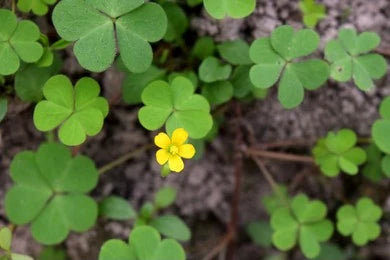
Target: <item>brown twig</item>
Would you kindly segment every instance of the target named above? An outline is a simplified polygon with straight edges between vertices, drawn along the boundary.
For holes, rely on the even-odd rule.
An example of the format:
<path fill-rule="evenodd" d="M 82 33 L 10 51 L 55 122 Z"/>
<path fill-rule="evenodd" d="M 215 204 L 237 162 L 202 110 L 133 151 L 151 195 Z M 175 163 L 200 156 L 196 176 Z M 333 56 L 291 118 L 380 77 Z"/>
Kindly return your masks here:
<path fill-rule="evenodd" d="M 247 148 L 247 153 L 252 156 L 256 156 L 264 158 L 271 159 L 287 161 L 300 162 L 314 164 L 314 160 L 312 157 L 308 156 L 291 154 L 278 152 L 274 152 L 256 149 L 257 148 Z"/>

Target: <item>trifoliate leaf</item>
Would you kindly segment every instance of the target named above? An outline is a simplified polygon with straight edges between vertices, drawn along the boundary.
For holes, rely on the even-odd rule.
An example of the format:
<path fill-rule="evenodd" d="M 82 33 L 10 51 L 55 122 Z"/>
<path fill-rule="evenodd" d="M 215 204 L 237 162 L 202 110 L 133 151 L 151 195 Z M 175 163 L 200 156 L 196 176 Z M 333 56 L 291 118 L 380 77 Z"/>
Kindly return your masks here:
<path fill-rule="evenodd" d="M 303 21 L 306 26 L 310 28 L 314 28 L 320 20 L 326 17 L 326 12 L 325 7 L 323 4 L 319 4 L 314 0 L 302 0 L 298 3 L 300 8 L 303 13 Z"/>
<path fill-rule="evenodd" d="M 201 37 L 197 39 L 191 53 L 192 56 L 196 57 L 201 60 L 203 60 L 208 57 L 213 55 L 215 50 L 215 46 L 214 41 L 212 37 L 207 36 L 205 37 Z"/>
<path fill-rule="evenodd" d="M 366 148 L 365 149 L 367 156 L 367 161 L 363 169 L 362 170 L 363 175 L 369 179 L 374 182 L 378 182 L 384 178 L 384 174 L 382 170 L 382 164 L 381 166 L 383 155 L 379 148 L 373 143 Z"/>
<path fill-rule="evenodd" d="M 358 35 L 354 29 L 341 29 L 338 35 L 338 39 L 332 40 L 328 42 L 325 48 L 325 57 L 331 64 L 330 71 L 330 76 L 334 79 L 341 82 L 349 81 L 352 78 L 357 86 L 362 90 L 367 91 L 374 87 L 373 79 L 378 79 L 385 75 L 387 67 L 385 59 L 380 54 L 367 54 L 378 46 L 380 42 L 379 36 L 373 32 L 364 32 Z"/>
<path fill-rule="evenodd" d="M 172 215 L 165 215 L 153 219 L 150 223 L 151 226 L 155 228 L 164 236 L 182 241 L 188 241 L 191 237 L 191 232 L 187 225 L 181 219 L 176 216 Z"/>
<path fill-rule="evenodd" d="M 243 98 L 248 95 L 251 91 L 255 89 L 254 86 L 250 80 L 249 73 L 250 69 L 250 65 L 243 65 L 236 67 L 233 73 L 231 78 L 230 81 L 233 86 L 233 93 L 234 97 L 239 98 Z"/>
<path fill-rule="evenodd" d="M 0 9 L 0 19 L 2 22 L 2 28 L 0 28 L 0 75 L 9 75 L 15 73 L 19 68 L 21 60 L 27 63 L 32 63 L 39 60 L 43 53 L 43 47 L 37 42 L 40 37 L 40 32 L 38 26 L 33 22 L 26 20 L 18 21 L 14 13 L 5 9 Z"/>
<path fill-rule="evenodd" d="M 180 39 L 187 29 L 189 24 L 187 16 L 183 9 L 178 5 L 174 3 L 167 2 L 162 4 L 162 6 L 167 16 L 168 20 L 167 30 L 165 36 L 164 35 L 164 40 L 170 42 Z"/>
<path fill-rule="evenodd" d="M 140 109 L 138 116 L 141 124 L 148 130 L 156 130 L 166 124 L 167 133 L 171 133 L 176 129 L 181 127 L 188 131 L 190 137 L 196 139 L 202 138 L 209 132 L 212 127 L 213 122 L 210 113 L 210 106 L 206 99 L 202 96 L 194 93 L 194 87 L 189 79 L 182 77 L 176 77 L 170 85 L 164 81 L 155 81 L 149 84 L 142 93 L 142 100 L 145 106 Z"/>
<path fill-rule="evenodd" d="M 113 63 L 116 53 L 116 45 L 118 45 L 122 59 L 125 65 L 131 72 L 140 73 L 146 71 L 151 64 L 153 56 L 152 49 L 149 42 L 155 42 L 164 37 L 167 27 L 167 18 L 165 12 L 158 4 L 152 3 L 146 3 L 142 0 L 129 1 L 125 0 L 119 0 L 107 2 L 103 1 L 95 1 L 63 0 L 56 5 L 53 14 L 53 23 L 59 35 L 64 39 L 68 41 L 76 41 L 74 48 L 74 52 L 81 66 L 89 70 L 96 72 L 100 72 L 105 70 Z"/>
<path fill-rule="evenodd" d="M 85 141 L 87 136 L 93 136 L 99 133 L 103 126 L 103 122 L 108 113 L 108 104 L 107 100 L 99 96 L 100 88 L 97 82 L 91 78 L 86 77 L 79 80 L 73 89 L 72 83 L 65 75 L 56 75 L 49 79 L 43 87 L 43 94 L 46 99 L 37 104 L 34 111 L 34 123 L 38 130 L 43 131 L 48 131 L 60 126 L 59 131 L 59 138 L 64 144 L 73 146 L 81 144 Z"/>
<path fill-rule="evenodd" d="M 213 57 L 209 57 L 202 61 L 202 62 L 199 68 L 199 76 L 201 80 L 207 83 L 224 80 L 228 79 L 231 73 L 232 69 L 231 65 L 227 64 L 223 65 L 217 58 Z"/>
<path fill-rule="evenodd" d="M 207 84 L 202 87 L 202 95 L 207 98 L 208 101 L 213 105 L 219 105 L 229 101 L 233 96 L 233 85 L 228 81 L 218 81 L 211 83 Z"/>
<path fill-rule="evenodd" d="M 382 119 L 377 120 L 373 125 L 371 131 L 373 139 L 375 143 L 381 151 L 386 152 L 384 153 L 390 154 L 390 140 L 389 136 L 390 130 L 390 96 L 387 96 L 382 102 L 379 109 Z"/>
<path fill-rule="evenodd" d="M 218 45 L 217 48 L 222 58 L 228 62 L 234 65 L 245 65 L 252 64 L 252 62 L 249 56 L 249 45 L 244 41 L 240 39 L 237 39 L 239 40 L 225 42 Z"/>
<path fill-rule="evenodd" d="M 239 1 L 231 0 L 203 0 L 205 8 L 212 17 L 216 19 L 222 19 L 228 16 L 236 19 L 243 18 L 247 16 L 253 12 L 256 6 L 256 0 L 243 0 Z"/>
<path fill-rule="evenodd" d="M 327 79 L 329 75 L 329 66 L 323 60 L 315 59 L 294 62 L 294 59 L 311 54 L 317 47 L 319 43 L 319 37 L 317 33 L 312 30 L 308 29 L 299 30 L 295 32 L 291 26 L 286 25 L 279 27 L 273 31 L 271 37 L 262 38 L 258 39 L 252 43 L 249 53 L 250 57 L 255 64 L 250 71 L 250 79 L 254 86 L 263 89 L 271 87 L 280 79 L 278 91 L 278 98 L 283 107 L 290 109 L 296 107 L 303 101 L 304 95 L 304 89 L 313 90 L 321 86 Z"/>
<path fill-rule="evenodd" d="M 99 215 L 103 217 L 112 219 L 117 220 L 128 220 L 136 217 L 136 213 L 135 211 L 128 201 L 120 197 L 114 196 L 110 196 L 102 200 L 99 204 Z"/>
<path fill-rule="evenodd" d="M 18 0 L 17 6 L 20 11 L 27 13 L 31 11 L 35 14 L 39 16 L 41 16 L 45 15 L 48 11 L 48 5 L 53 5 L 58 0 Z"/>
<path fill-rule="evenodd" d="M 42 244 L 56 244 L 61 242 L 67 237 L 70 230 L 80 232 L 85 231 L 93 226 L 97 217 L 97 206 L 94 200 L 83 194 L 90 191 L 96 186 L 98 178 L 98 173 L 93 161 L 84 156 L 77 156 L 72 159 L 70 151 L 65 146 L 56 143 L 42 144 L 37 152 L 25 151 L 18 154 L 13 159 L 10 167 L 11 177 L 15 184 L 7 192 L 5 200 L 5 210 L 10 220 L 14 223 L 18 225 L 26 224 L 31 222 L 31 231 L 34 238 Z"/>
<path fill-rule="evenodd" d="M 354 243 L 359 246 L 363 246 L 369 242 L 375 240 L 380 234 L 380 227 L 376 222 L 382 217 L 382 211 L 380 207 L 375 204 L 372 200 L 366 197 L 362 197 L 357 203 L 355 207 L 351 205 L 345 205 L 338 209 L 337 214 L 337 228 L 340 233 L 344 236 L 351 236 Z"/>
<path fill-rule="evenodd" d="M 278 208 L 287 207 L 289 202 L 287 187 L 282 185 L 278 185 L 276 190 L 274 190 L 272 194 L 268 195 L 265 195 L 261 200 L 262 203 L 266 211 L 269 215 L 272 215 L 274 211 L 276 211 Z"/>
<path fill-rule="evenodd" d="M 255 221 L 257 222 L 253 222 L 249 223 L 246 227 L 246 230 L 247 234 L 251 237 L 252 241 L 256 243 L 258 245 L 265 247 L 270 247 L 272 243 L 272 229 L 269 222 L 265 221 Z"/>

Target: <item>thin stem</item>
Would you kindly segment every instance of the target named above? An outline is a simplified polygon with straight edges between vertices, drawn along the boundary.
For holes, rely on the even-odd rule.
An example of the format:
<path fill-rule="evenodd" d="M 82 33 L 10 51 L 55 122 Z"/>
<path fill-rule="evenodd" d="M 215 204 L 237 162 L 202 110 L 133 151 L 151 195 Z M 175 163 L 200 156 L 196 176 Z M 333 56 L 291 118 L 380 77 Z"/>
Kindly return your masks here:
<path fill-rule="evenodd" d="M 55 137 L 54 132 L 53 130 L 46 132 L 46 136 L 47 142 L 48 142 L 50 143 L 55 141 Z"/>
<path fill-rule="evenodd" d="M 153 145 L 151 144 L 147 144 L 137 149 L 127 153 L 119 157 L 113 161 L 99 168 L 99 174 L 102 174 L 122 164 L 132 158 L 140 154 L 153 147 Z"/>
<path fill-rule="evenodd" d="M 15 13 L 16 8 L 15 4 L 15 0 L 12 0 L 11 3 L 12 12 Z"/>
<path fill-rule="evenodd" d="M 247 153 L 252 156 L 256 156 L 271 159 L 281 160 L 286 161 L 290 161 L 307 163 L 314 164 L 314 160 L 312 157 L 308 156 L 304 156 L 292 154 L 276 152 L 261 150 L 253 148 L 247 148 Z"/>

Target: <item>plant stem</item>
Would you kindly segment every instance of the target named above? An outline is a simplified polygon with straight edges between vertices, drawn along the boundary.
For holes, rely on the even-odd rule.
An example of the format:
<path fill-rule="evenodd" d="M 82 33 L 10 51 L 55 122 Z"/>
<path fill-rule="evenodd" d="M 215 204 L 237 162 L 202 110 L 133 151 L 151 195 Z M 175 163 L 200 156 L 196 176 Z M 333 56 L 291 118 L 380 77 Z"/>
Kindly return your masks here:
<path fill-rule="evenodd" d="M 122 164 L 132 158 L 153 147 L 153 144 L 148 144 L 146 145 L 145 145 L 127 153 L 119 157 L 113 161 L 103 166 L 98 170 L 99 174 L 102 174 Z"/>
<path fill-rule="evenodd" d="M 16 8 L 15 4 L 15 0 L 11 0 L 11 4 L 12 12 L 15 13 Z"/>
<path fill-rule="evenodd" d="M 47 142 L 48 142 L 50 143 L 55 141 L 55 137 L 54 132 L 53 130 L 46 132 L 46 136 Z"/>
<path fill-rule="evenodd" d="M 314 160 L 312 157 L 285 153 L 266 151 L 253 148 L 247 148 L 247 153 L 252 156 L 256 156 L 271 159 L 299 162 L 308 163 L 314 164 Z"/>

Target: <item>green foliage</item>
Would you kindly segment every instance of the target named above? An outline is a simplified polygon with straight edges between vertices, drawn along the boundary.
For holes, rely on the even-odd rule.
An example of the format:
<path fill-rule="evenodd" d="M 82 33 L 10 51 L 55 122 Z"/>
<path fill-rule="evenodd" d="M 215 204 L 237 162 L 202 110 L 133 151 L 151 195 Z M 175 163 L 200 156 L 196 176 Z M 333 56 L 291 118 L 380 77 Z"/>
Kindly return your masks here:
<path fill-rule="evenodd" d="M 232 69 L 231 65 L 227 64 L 222 64 L 217 58 L 213 57 L 207 57 L 207 58 L 203 60 L 199 68 L 199 78 L 203 81 L 207 83 L 210 83 L 223 80 L 227 80 L 229 77 L 231 73 Z"/>
<path fill-rule="evenodd" d="M 48 5 L 52 5 L 56 3 L 57 0 L 18 0 L 17 6 L 20 11 L 27 13 L 31 11 L 36 15 L 41 16 L 45 15 L 48 11 L 49 10 Z"/>
<path fill-rule="evenodd" d="M 252 241 L 258 245 L 265 247 L 270 247 L 272 244 L 272 229 L 269 222 L 267 221 L 255 221 L 257 222 L 253 222 L 249 223 L 246 227 L 246 230 L 247 234 L 251 237 Z"/>
<path fill-rule="evenodd" d="M 164 40 L 170 42 L 175 41 L 181 39 L 182 36 L 186 31 L 188 27 L 189 23 L 187 16 L 183 9 L 178 5 L 174 3 L 167 2 L 162 4 L 162 6 L 167 16 L 168 20 L 167 29 L 166 33 L 164 37 Z"/>
<path fill-rule="evenodd" d="M 191 7 L 193 7 L 199 5 L 204 1 L 202 0 L 186 0 L 188 5 Z"/>
<path fill-rule="evenodd" d="M 247 65 L 252 64 L 252 62 L 249 56 L 249 45 L 244 41 L 240 39 L 237 40 L 224 42 L 218 45 L 217 48 L 219 53 L 222 58 L 231 64 L 236 65 Z"/>
<path fill-rule="evenodd" d="M 98 211 L 96 203 L 93 199 L 85 194 L 90 191 L 97 185 L 98 173 L 92 160 L 84 156 L 71 157 L 71 153 L 65 146 L 56 143 L 42 144 L 36 153 L 31 151 L 24 151 L 16 155 L 12 161 L 10 167 L 11 177 L 15 184 L 8 190 L 5 199 L 5 210 L 10 220 L 17 225 L 31 223 L 31 231 L 34 238 L 41 243 L 49 245 L 59 243 L 66 239 L 70 230 L 79 232 L 86 231 L 94 225 Z"/>
<path fill-rule="evenodd" d="M 55 248 L 56 247 L 46 247 L 40 252 L 38 260 L 66 260 L 66 254 L 64 250 Z"/>
<path fill-rule="evenodd" d="M 176 197 L 176 190 L 173 188 L 169 187 L 165 187 L 160 189 L 159 189 L 154 198 L 154 202 L 157 208 L 161 209 L 164 208 L 169 207 L 175 201 Z"/>
<path fill-rule="evenodd" d="M 102 200 L 99 204 L 99 215 L 106 218 L 117 220 L 127 220 L 132 219 L 136 217 L 136 213 L 133 208 L 130 204 L 129 202 L 122 198 L 117 196 L 110 196 Z"/>
<path fill-rule="evenodd" d="M 148 68 L 148 70 L 142 73 L 128 73 L 125 78 L 122 84 L 123 100 L 128 104 L 138 104 L 142 103 L 141 95 L 146 86 L 153 81 L 163 79 L 166 73 L 166 71 L 157 67 L 153 65 Z"/>
<path fill-rule="evenodd" d="M 194 93 L 194 87 L 189 79 L 182 77 L 176 77 L 171 84 L 161 80 L 150 83 L 144 90 L 142 94 L 142 100 L 145 106 L 140 109 L 138 117 L 142 126 L 149 130 L 157 130 L 165 124 L 167 132 L 171 134 L 173 130 L 182 127 L 188 132 L 190 137 L 196 139 L 202 138 L 209 132 L 212 127 L 213 122 L 210 112 L 210 106 L 206 99 L 202 96 Z"/>
<path fill-rule="evenodd" d="M 7 113 L 8 107 L 8 100 L 6 98 L 0 97 L 0 122 L 4 119 Z"/>
<path fill-rule="evenodd" d="M 311 259 L 318 256 L 320 254 L 321 248 L 320 242 L 327 241 L 331 236 L 333 232 L 333 226 L 332 222 L 325 218 L 327 213 L 327 209 L 325 204 L 318 200 L 309 201 L 306 195 L 301 194 L 294 197 L 291 202 L 291 208 L 282 207 L 273 212 L 271 218 L 271 225 L 274 230 L 272 238 L 272 242 L 279 250 L 286 251 L 292 249 L 298 242 L 302 252 L 306 257 Z"/>
<path fill-rule="evenodd" d="M 91 78 L 85 77 L 79 80 L 73 89 L 72 83 L 65 75 L 56 75 L 49 79 L 43 87 L 43 94 L 46 100 L 40 101 L 36 106 L 34 112 L 34 123 L 38 130 L 43 131 L 49 131 L 59 126 L 59 138 L 64 144 L 73 146 L 81 144 L 85 141 L 87 136 L 93 136 L 99 133 L 103 126 L 103 122 L 108 113 L 108 103 L 106 99 L 99 96 L 100 88 L 97 82 Z"/>
<path fill-rule="evenodd" d="M 338 39 L 332 40 L 327 43 L 325 49 L 325 57 L 331 64 L 330 71 L 330 76 L 337 81 L 344 82 L 348 81 L 352 78 L 357 87 L 362 90 L 367 91 L 374 87 L 373 79 L 378 79 L 385 75 L 387 69 L 387 65 L 385 59 L 381 55 L 369 53 L 371 51 L 375 49 L 380 43 L 380 38 L 375 32 L 364 32 L 358 35 L 354 29 L 341 29 L 338 34 Z"/>
<path fill-rule="evenodd" d="M 233 96 L 233 85 L 228 81 L 216 81 L 216 82 L 205 84 L 202 88 L 201 94 L 208 100 L 210 104 L 215 105 L 219 105 L 228 102 Z"/>
<path fill-rule="evenodd" d="M 303 29 L 295 32 L 291 26 L 285 25 L 277 28 L 272 32 L 271 37 L 260 38 L 253 42 L 250 48 L 250 57 L 255 64 L 250 71 L 250 78 L 253 84 L 259 88 L 269 88 L 279 80 L 278 94 L 278 98 L 283 107 L 289 109 L 296 107 L 304 100 L 304 89 L 311 90 L 317 89 L 328 79 L 329 73 L 329 67 L 327 63 L 318 59 L 312 59 L 300 61 L 295 61 L 295 59 L 309 55 L 317 49 L 319 42 L 319 37 L 317 33 L 310 29 Z"/>
<path fill-rule="evenodd" d="M 340 208 L 337 212 L 337 228 L 340 233 L 345 236 L 352 236 L 352 240 L 356 245 L 361 246 L 366 244 L 370 241 L 375 240 L 380 234 L 380 225 L 376 222 L 382 217 L 382 209 L 378 206 L 369 198 L 363 196 L 357 203 L 355 207 L 351 205 L 345 205 Z"/>
<path fill-rule="evenodd" d="M 313 259 L 316 260 L 346 260 L 348 259 L 346 253 L 342 251 L 339 247 L 334 244 L 330 243 L 325 243 L 321 245 L 321 252 L 319 256 Z"/>
<path fill-rule="evenodd" d="M 42 90 L 44 85 L 48 79 L 59 72 L 62 66 L 62 62 L 57 55 L 52 63 L 49 67 L 40 67 L 35 64 L 29 64 L 23 67 L 15 74 L 15 78 L 14 85 L 17 96 L 23 101 L 28 102 L 39 102 L 43 97 L 43 92 Z"/>
<path fill-rule="evenodd" d="M 382 118 L 376 121 L 373 125 L 371 131 L 373 140 L 380 150 L 388 154 L 390 154 L 390 139 L 388 135 L 389 135 L 390 131 L 390 96 L 388 96 L 381 103 L 379 111 Z"/>
<path fill-rule="evenodd" d="M 299 2 L 299 6 L 303 14 L 303 21 L 306 26 L 310 28 L 314 28 L 320 20 L 326 17 L 326 10 L 324 5 L 323 4 L 319 4 L 314 0 L 302 0 Z"/>
<path fill-rule="evenodd" d="M 172 215 L 162 215 L 164 216 L 157 217 L 153 219 L 150 221 L 149 225 L 153 227 L 157 230 L 162 234 L 170 238 L 171 238 L 182 241 L 188 241 L 191 237 L 191 232 L 187 226 L 181 219 L 176 216 Z"/>
<path fill-rule="evenodd" d="M 150 67 L 153 57 L 153 53 L 149 42 L 156 42 L 163 38 L 167 30 L 167 18 L 165 13 L 160 5 L 153 3 L 144 3 L 144 0 L 137 0 L 131 1 L 117 0 L 108 2 L 101 0 L 94 1 L 62 0 L 56 6 L 53 12 L 53 23 L 59 35 L 64 39 L 68 41 L 76 41 L 73 50 L 81 66 L 89 70 L 96 72 L 101 72 L 105 70 L 113 63 L 116 53 L 116 45 L 119 46 L 121 57 L 126 67 L 132 72 L 138 73 L 146 71 Z"/>
<path fill-rule="evenodd" d="M 326 137 L 319 139 L 313 151 L 316 163 L 320 166 L 322 173 L 329 177 L 334 177 L 338 175 L 341 170 L 346 173 L 352 175 L 356 175 L 359 169 L 358 166 L 364 163 L 368 157 L 365 152 L 361 147 L 356 147 L 357 137 L 353 131 L 348 129 L 343 129 L 335 133 L 330 131 Z"/>
<path fill-rule="evenodd" d="M 251 14 L 254 10 L 256 6 L 256 0 L 242 0 L 238 1 L 234 0 L 203 0 L 205 8 L 212 17 L 216 19 L 224 19 L 226 16 L 231 17 L 236 19 L 243 18 Z"/>
<path fill-rule="evenodd" d="M 0 249 L 7 251 L 10 251 L 11 249 L 12 238 L 12 234 L 11 230 L 7 227 L 2 227 L 4 228 L 0 228 Z"/>
<path fill-rule="evenodd" d="M 264 195 L 261 201 L 267 213 L 271 215 L 278 209 L 284 207 L 288 207 L 289 200 L 287 188 L 286 186 L 278 185 L 276 190 L 270 195 Z"/>
<path fill-rule="evenodd" d="M 14 13 L 5 9 L 0 9 L 0 20 L 2 21 L 2 25 L 0 29 L 0 75 L 9 75 L 15 73 L 19 68 L 21 60 L 27 63 L 32 63 L 39 60 L 43 53 L 43 48 L 38 42 L 40 35 L 39 27 L 31 21 L 25 20 L 18 21 Z"/>
<path fill-rule="evenodd" d="M 112 239 L 104 243 L 99 254 L 99 260 L 111 260 L 115 259 L 128 260 L 160 260 L 164 259 L 175 260 L 185 260 L 186 258 L 185 253 L 180 244 L 173 239 L 167 239 L 161 240 L 160 234 L 153 228 L 148 226 L 135 227 L 131 233 L 129 239 L 129 245 L 120 240 Z"/>
<path fill-rule="evenodd" d="M 362 170 L 363 175 L 373 182 L 377 182 L 381 180 L 385 177 L 384 172 L 382 168 L 382 161 L 384 158 L 383 154 L 379 149 L 373 142 L 372 144 L 365 148 L 365 151 L 367 155 L 367 161 Z"/>
<path fill-rule="evenodd" d="M 69 46 L 70 42 L 61 39 L 50 45 L 49 40 L 47 36 L 43 34 L 41 34 L 40 39 L 40 41 L 44 49 L 42 57 L 35 63 L 37 67 L 48 67 L 52 65 L 53 61 L 55 61 L 55 57 L 57 60 L 57 63 L 61 63 L 61 61 L 57 56 L 56 58 L 55 55 L 54 51 L 59 50 L 61 50 Z"/>
<path fill-rule="evenodd" d="M 201 37 L 197 39 L 191 53 L 192 56 L 202 60 L 206 59 L 208 57 L 213 55 L 216 47 L 214 41 L 212 37 L 207 36 L 205 37 Z"/>

